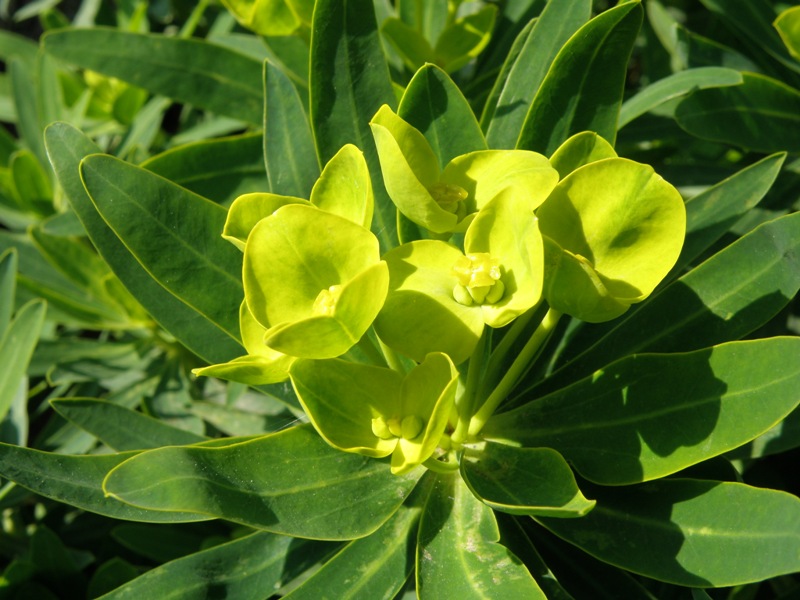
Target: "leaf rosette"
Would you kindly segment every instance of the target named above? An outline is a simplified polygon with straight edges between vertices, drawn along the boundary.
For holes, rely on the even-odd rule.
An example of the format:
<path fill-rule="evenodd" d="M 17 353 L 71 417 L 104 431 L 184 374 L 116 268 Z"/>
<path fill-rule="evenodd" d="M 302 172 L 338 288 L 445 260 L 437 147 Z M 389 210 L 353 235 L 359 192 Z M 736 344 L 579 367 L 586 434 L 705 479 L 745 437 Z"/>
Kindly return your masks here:
<path fill-rule="evenodd" d="M 558 174 L 543 155 L 534 152 L 519 150 L 481 150 L 457 156 L 442 169 L 433 150 L 423 134 L 394 113 L 388 106 L 384 105 L 375 115 L 370 123 L 378 152 L 386 190 L 400 212 L 410 220 L 436 234 L 465 231 L 478 211 L 484 207 L 504 188 L 513 187 L 524 190 L 529 210 L 533 210 L 543 202 L 558 181 Z"/>
<path fill-rule="evenodd" d="M 451 244 L 437 240 L 420 240 L 399 246 L 384 255 L 390 274 L 389 292 L 384 306 L 375 323 L 376 332 L 387 345 L 418 361 L 431 352 L 445 352 L 457 364 L 467 359 L 476 345 L 485 325 L 502 328 L 540 301 L 543 283 L 543 246 L 537 219 L 529 208 L 529 199 L 521 188 L 505 188 L 477 214 L 466 232 L 463 252 Z"/>
<path fill-rule="evenodd" d="M 551 308 L 589 322 L 602 322 L 618 317 L 632 305 L 645 299 L 668 273 L 679 256 L 685 235 L 686 213 L 683 201 L 678 191 L 654 172 L 651 167 L 622 158 L 608 158 L 586 164 L 566 176 L 537 210 L 545 251 L 545 280 L 544 295 Z"/>
<path fill-rule="evenodd" d="M 396 475 L 408 472 L 432 456 L 445 430 L 452 409 L 458 382 L 458 372 L 448 356 L 441 353 L 431 353 L 405 376 L 391 369 L 348 362 L 340 359 L 318 360 L 298 360 L 291 368 L 291 380 L 300 402 L 315 428 L 330 445 L 341 450 L 377 458 L 391 456 L 391 469 Z"/>

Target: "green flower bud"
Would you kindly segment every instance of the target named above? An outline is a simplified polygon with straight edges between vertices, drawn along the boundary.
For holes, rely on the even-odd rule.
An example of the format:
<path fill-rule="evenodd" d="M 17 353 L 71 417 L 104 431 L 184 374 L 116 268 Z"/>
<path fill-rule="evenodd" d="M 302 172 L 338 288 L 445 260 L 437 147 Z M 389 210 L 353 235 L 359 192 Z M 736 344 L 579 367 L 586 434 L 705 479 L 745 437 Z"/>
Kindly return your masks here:
<path fill-rule="evenodd" d="M 344 286 L 338 285 L 333 285 L 326 289 L 321 290 L 314 302 L 313 311 L 315 314 L 326 315 L 333 315 L 337 301 L 340 296 Z"/>
<path fill-rule="evenodd" d="M 458 259 L 452 270 L 459 283 L 454 289 L 454 298 L 461 304 L 467 306 L 474 304 L 493 304 L 502 298 L 505 287 L 500 281 L 501 271 L 499 261 L 487 253 L 471 253 Z M 463 292 L 467 291 L 468 297 Z"/>
<path fill-rule="evenodd" d="M 390 439 L 395 437 L 390 430 L 385 420 L 381 417 L 377 417 L 372 419 L 371 424 L 371 428 L 374 435 L 379 438 L 385 440 Z"/>
<path fill-rule="evenodd" d="M 413 415 L 408 415 L 402 419 L 401 430 L 402 435 L 401 437 L 407 440 L 413 440 L 422 433 L 424 425 L 423 421 L 419 416 Z"/>

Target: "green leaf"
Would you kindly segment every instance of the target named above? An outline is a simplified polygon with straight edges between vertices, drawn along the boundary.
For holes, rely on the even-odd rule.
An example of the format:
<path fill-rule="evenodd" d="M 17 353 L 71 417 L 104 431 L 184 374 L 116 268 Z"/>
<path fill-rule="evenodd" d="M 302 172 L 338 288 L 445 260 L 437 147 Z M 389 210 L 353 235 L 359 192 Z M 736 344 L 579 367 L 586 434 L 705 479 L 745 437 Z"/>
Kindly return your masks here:
<path fill-rule="evenodd" d="M 459 598 L 464 599 L 507 598 L 546 599 L 526 568 L 513 553 L 499 543 L 500 536 L 495 518 L 490 508 L 474 497 L 458 475 L 439 475 L 436 480 L 420 522 L 417 556 L 417 591 L 420 598 Z"/>
<path fill-rule="evenodd" d="M 113 468 L 136 454 L 135 452 L 104 455 L 76 456 L 44 452 L 0 443 L 0 475 L 39 495 L 85 510 L 118 519 L 149 522 L 184 522 L 206 520 L 208 516 L 183 512 L 152 511 L 130 506 L 104 495 L 102 483 L 107 473 Z"/>
<path fill-rule="evenodd" d="M 534 98 L 517 140 L 516 147 L 537 151 L 549 156 L 570 136 L 581 131 L 594 131 L 613 145 L 616 139 L 617 121 L 629 57 L 640 28 L 643 12 L 638 0 L 621 4 L 600 14 L 581 27 L 560 50 Z"/>
<path fill-rule="evenodd" d="M 703 139 L 735 145 L 761 152 L 800 151 L 800 91 L 778 80 L 754 73 L 742 73 L 743 83 L 737 86 L 707 89 L 696 91 L 680 102 L 675 112 L 676 121 L 687 132 Z"/>
<path fill-rule="evenodd" d="M 0 254 L 0 340 L 4 336 L 9 326 L 14 308 L 16 285 L 17 265 L 18 261 L 16 248 L 11 248 Z"/>
<path fill-rule="evenodd" d="M 687 235 L 674 271 L 678 272 L 710 247 L 744 215 L 761 201 L 773 185 L 786 158 L 786 153 L 779 153 L 767 157 L 745 168 L 690 199 L 686 202 L 687 220 Z"/>
<path fill-rule="evenodd" d="M 461 474 L 473 493 L 491 508 L 512 514 L 550 517 L 581 517 L 592 509 L 596 502 L 586 499 L 578 488 L 571 470 L 561 455 L 549 448 L 519 448 L 488 442 L 482 451 L 466 451 L 466 459 L 461 462 Z"/>
<path fill-rule="evenodd" d="M 445 28 L 441 33 L 435 44 L 434 51 L 436 62 L 448 72 L 454 72 L 466 65 L 470 60 L 478 56 L 489 43 L 497 12 L 497 7 L 493 5 L 484 5 L 477 11 L 456 19 L 453 23 Z"/>
<path fill-rule="evenodd" d="M 773 25 L 777 30 L 783 42 L 792 56 L 796 59 L 800 59 L 800 7 L 792 7 L 783 11 L 774 22 Z"/>
<path fill-rule="evenodd" d="M 238 196 L 245 193 L 263 191 L 268 187 L 261 151 L 262 145 L 262 134 L 256 133 L 196 142 L 174 147 L 143 162 L 140 166 L 178 184 L 187 189 L 223 205 L 228 206 Z"/>
<path fill-rule="evenodd" d="M 550 158 L 550 162 L 553 168 L 557 170 L 561 180 L 580 167 L 605 158 L 613 158 L 617 157 L 615 150 L 609 143 L 596 133 L 587 131 L 576 134 L 567 139 L 553 154 Z"/>
<path fill-rule="evenodd" d="M 609 485 L 623 485 L 662 477 L 742 445 L 768 430 L 792 411 L 800 401 L 795 391 L 800 382 L 800 339 L 787 337 L 729 343 L 685 354 L 641 354 L 624 358 L 565 388 L 511 411 L 492 417 L 483 430 L 486 439 L 512 440 L 526 447 L 550 447 L 562 454 L 582 476 L 592 481 Z"/>
<path fill-rule="evenodd" d="M 0 422 L 5 417 L 14 400 L 20 386 L 26 375 L 27 368 L 40 334 L 44 321 L 46 305 L 42 300 L 32 300 L 18 311 L 0 340 L 0 363 L 3 367 L 0 371 Z"/>
<path fill-rule="evenodd" d="M 764 224 L 718 253 L 664 289 L 572 362 L 555 373 L 543 383 L 550 390 L 583 376 L 615 359 L 636 352 L 674 352 L 693 350 L 728 341 L 740 339 L 766 322 L 786 305 L 800 289 L 800 266 L 797 249 L 800 244 L 798 229 L 799 216 L 795 213 Z"/>
<path fill-rule="evenodd" d="M 11 174 L 21 207 L 24 211 L 46 215 L 52 213 L 53 189 L 48 175 L 45 171 L 37 158 L 32 152 L 25 150 L 19 150 L 12 155 L 10 161 L 10 168 Z"/>
<path fill-rule="evenodd" d="M 420 473 L 416 472 L 403 476 L 392 475 L 388 465 L 383 462 L 330 448 L 309 426 L 297 426 L 282 432 L 221 448 L 171 447 L 148 451 L 122 464 L 111 472 L 105 480 L 104 489 L 109 496 L 130 504 L 159 511 L 195 511 L 262 529 L 294 536 L 318 539 L 345 540 L 364 536 L 373 532 L 391 516 L 413 488 Z"/>
<path fill-rule="evenodd" d="M 72 29 L 50 32 L 41 39 L 45 51 L 57 58 L 130 83 L 161 95 L 255 124 L 262 124 L 262 109 L 261 63 L 243 54 L 202 40 L 125 32 L 111 29 L 97 28 L 93 29 Z"/>
<path fill-rule="evenodd" d="M 457 156 L 474 151 L 487 149 L 486 142 L 470 106 L 459 89 L 446 73 L 434 65 L 425 65 L 416 73 L 407 86 L 398 109 L 398 115 L 425 136 L 440 164 L 445 165 Z"/>
<path fill-rule="evenodd" d="M 109 156 L 97 155 L 85 158 L 81 163 L 81 172 L 84 184 L 97 210 L 130 252 L 163 287 L 220 327 L 234 340 L 239 340 L 238 310 L 243 294 L 239 274 L 241 270 L 241 254 L 220 237 L 226 217 L 225 209 L 158 176 Z"/>
<path fill-rule="evenodd" d="M 79 131 L 64 123 L 56 123 L 47 128 L 45 135 L 46 145 L 59 181 L 65 191 L 71 206 L 83 224 L 94 246 L 126 287 L 133 292 L 139 302 L 158 323 L 194 352 L 209 362 L 223 362 L 241 354 L 241 347 L 216 324 L 163 288 L 141 265 L 124 245 L 96 210 L 80 179 L 79 169 L 80 161 L 86 156 L 99 152 L 99 148 Z"/>
<path fill-rule="evenodd" d="M 218 594 L 233 598 L 263 598 L 266 590 L 277 589 L 281 585 L 285 567 L 296 541 L 291 538 L 263 532 L 257 532 L 199 552 L 174 560 L 150 570 L 104 596 L 104 600 L 118 600 L 142 598 L 157 598 L 165 600 L 183 600 L 189 598 L 209 597 Z"/>
<path fill-rule="evenodd" d="M 407 67 L 414 71 L 426 64 L 436 63 L 436 55 L 430 43 L 420 31 L 398 18 L 388 18 L 381 26 L 381 32 L 403 60 Z"/>
<path fill-rule="evenodd" d="M 5 230 L 0 230 L 0 253 L 15 247 L 19 257 L 19 271 L 17 279 L 17 305 L 29 299 L 41 298 L 47 301 L 50 320 L 82 327 L 89 325 L 100 328 L 119 325 L 118 312 L 108 316 L 108 306 L 92 296 L 85 290 L 75 285 L 45 259 L 27 235 L 11 233 Z"/>
<path fill-rule="evenodd" d="M 704 89 L 738 85 L 744 82 L 741 72 L 722 67 L 703 67 L 677 72 L 651 84 L 623 103 L 619 113 L 618 130 L 633 120 L 666 102 L 683 96 L 697 89 Z"/>
<path fill-rule="evenodd" d="M 782 80 L 792 81 L 792 75 L 800 72 L 800 64 L 791 58 L 781 39 L 772 24 L 776 16 L 774 7 L 768 2 L 762 1 L 755 2 L 748 0 L 701 0 L 702 4 L 731 28 L 741 43 L 757 58 L 763 57 L 762 62 Z M 776 63 L 783 69 L 775 69 Z M 793 86 L 798 82 L 794 79 Z"/>
<path fill-rule="evenodd" d="M 16 127 L 22 140 L 30 151 L 34 154 L 40 164 L 47 164 L 45 151 L 42 136 L 43 125 L 39 112 L 39 101 L 36 77 L 37 70 L 31 68 L 24 63 L 22 59 L 14 57 L 10 60 L 8 67 L 11 86 L 17 118 Z"/>
<path fill-rule="evenodd" d="M 111 293 L 113 275 L 104 261 L 87 246 L 77 239 L 72 237 L 53 235 L 46 233 L 42 224 L 29 228 L 29 234 L 36 247 L 51 264 L 96 302 L 103 311 L 110 324 L 116 323 L 118 327 L 130 327 L 135 325 L 124 309 Z"/>
<path fill-rule="evenodd" d="M 372 230 L 380 240 L 382 252 L 396 245 L 396 210 L 384 191 L 377 155 L 368 122 L 383 104 L 395 105 L 395 98 L 375 19 L 372 0 L 320 0 L 316 5 L 312 30 L 310 84 L 310 119 L 320 163 L 324 164 L 347 143 L 352 143 L 363 151 L 371 173 L 376 205 Z"/>
<path fill-rule="evenodd" d="M 121 451 L 150 449 L 171 445 L 191 444 L 204 441 L 206 437 L 173 427 L 161 421 L 104 400 L 85 398 L 58 398 L 50 401 L 53 408 L 62 416 L 96 437 L 114 450 Z"/>
<path fill-rule="evenodd" d="M 0 58 L 7 62 L 13 57 L 18 57 L 30 68 L 34 67 L 38 51 L 38 45 L 32 40 L 22 35 L 6 30 L 0 30 Z"/>
<path fill-rule="evenodd" d="M 587 22 L 591 13 L 591 2 L 587 0 L 564 0 L 560 2 L 548 2 L 530 32 L 512 65 L 507 65 L 509 74 L 503 79 L 499 78 L 481 117 L 481 125 L 485 131 L 490 147 L 511 149 L 515 147 L 528 111 L 557 53 L 577 30 Z"/>
<path fill-rule="evenodd" d="M 264 120 L 263 151 L 269 182 L 269 190 L 273 193 L 304 198 L 308 198 L 312 187 L 321 172 L 307 115 L 297 90 L 285 73 L 268 61 L 265 61 L 263 74 L 264 82 Z"/>
<path fill-rule="evenodd" d="M 601 560 L 645 576 L 685 586 L 700 587 L 725 587 L 757 581 L 797 571 L 800 567 L 800 499 L 785 492 L 755 488 L 743 484 L 681 479 L 667 479 L 630 488 L 597 490 L 597 507 L 583 519 L 537 519 L 559 536 Z"/>
<path fill-rule="evenodd" d="M 369 536 L 352 541 L 298 588 L 284 597 L 288 600 L 317 600 L 321 598 L 334 598 L 341 600 L 364 598 L 395 598 L 413 569 L 416 546 L 416 526 L 419 516 L 420 508 L 403 506 L 379 529 Z M 354 581 L 353 574 L 358 572 L 358 576 Z"/>

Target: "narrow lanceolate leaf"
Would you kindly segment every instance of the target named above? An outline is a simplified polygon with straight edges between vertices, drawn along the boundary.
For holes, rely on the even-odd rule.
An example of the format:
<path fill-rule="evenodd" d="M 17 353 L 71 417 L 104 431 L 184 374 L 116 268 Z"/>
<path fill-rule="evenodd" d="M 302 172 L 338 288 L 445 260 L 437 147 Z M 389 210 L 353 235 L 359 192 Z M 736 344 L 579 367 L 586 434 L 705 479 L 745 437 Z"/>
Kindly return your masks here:
<path fill-rule="evenodd" d="M 102 489 L 103 479 L 110 470 L 135 454 L 135 452 L 118 454 L 75 456 L 50 453 L 0 443 L 0 475 L 42 496 L 85 510 L 118 519 L 148 522 L 183 522 L 204 520 L 209 517 L 203 515 L 175 512 L 151 511 L 131 506 L 106 496 Z"/>
<path fill-rule="evenodd" d="M 376 151 L 369 126 L 369 121 L 384 103 L 394 107 L 396 103 L 389 73 L 378 32 L 372 0 L 321 0 L 316 4 L 312 28 L 310 85 L 310 101 L 311 123 L 320 162 L 324 164 L 347 143 L 352 143 L 363 151 L 370 170 L 375 197 L 375 211 L 372 229 L 381 242 L 382 252 L 396 245 L 396 210 L 384 190 Z"/>
<path fill-rule="evenodd" d="M 17 117 L 16 127 L 22 140 L 28 148 L 36 157 L 41 164 L 46 164 L 46 155 L 42 138 L 42 125 L 38 111 L 38 101 L 35 77 L 36 71 L 27 66 L 23 59 L 15 57 L 8 62 L 8 76 L 10 80 L 15 110 Z"/>
<path fill-rule="evenodd" d="M 0 340 L 0 388 L 0 422 L 4 418 L 12 404 L 24 377 L 43 324 L 47 304 L 40 300 L 32 300 L 20 309 Z"/>
<path fill-rule="evenodd" d="M 108 285 L 112 274 L 105 262 L 85 244 L 75 238 L 48 234 L 40 224 L 30 228 L 28 232 L 36 247 L 51 265 L 63 274 L 95 301 L 109 323 L 124 327 L 132 324 L 124 309 L 110 294 Z"/>
<path fill-rule="evenodd" d="M 134 257 L 99 214 L 87 193 L 80 178 L 79 164 L 83 158 L 101 151 L 94 143 L 76 129 L 64 123 L 56 123 L 46 129 L 45 139 L 49 155 L 59 181 L 64 190 L 72 208 L 78 216 L 95 248 L 125 286 L 157 322 L 197 355 L 212 363 L 225 362 L 241 354 L 241 346 L 211 320 L 180 300 L 157 282 Z"/>
<path fill-rule="evenodd" d="M 694 90 L 729 86 L 741 84 L 743 80 L 740 72 L 732 69 L 720 67 L 703 67 L 677 72 L 651 84 L 623 103 L 620 110 L 618 128 L 620 129 L 638 117 L 668 101 L 685 95 Z"/>
<path fill-rule="evenodd" d="M 504 598 L 546 599 L 544 595 L 527 569 L 511 551 L 499 543 L 500 535 L 492 510 L 473 495 L 458 474 L 438 476 L 420 521 L 417 556 L 417 591 L 420 598 L 458 598 L 462 600 Z"/>
<path fill-rule="evenodd" d="M 717 14 L 721 20 L 729 25 L 737 35 L 738 40 L 744 43 L 752 53 L 759 57 L 763 56 L 767 63 L 775 61 L 787 69 L 796 73 L 800 73 L 800 64 L 791 58 L 787 50 L 773 24 L 776 14 L 773 6 L 768 2 L 744 0 L 701 0 L 702 4 L 710 11 Z M 769 69 L 775 71 L 775 64 L 766 64 Z M 791 76 L 789 72 L 782 70 L 776 72 Z"/>
<path fill-rule="evenodd" d="M 487 149 L 487 145 L 473 112 L 463 94 L 446 73 L 434 65 L 428 64 L 421 68 L 414 76 L 407 86 L 398 109 L 398 115 L 421 132 L 425 136 L 438 160 L 440 165 L 444 165 L 457 156 L 474 151 Z"/>
<path fill-rule="evenodd" d="M 675 114 L 678 124 L 689 133 L 704 139 L 731 144 L 760 152 L 800 151 L 800 92 L 778 80 L 754 73 L 742 73 L 743 83 L 737 86 L 699 90 L 691 94 L 678 105 Z"/>
<path fill-rule="evenodd" d="M 140 166 L 172 181 L 196 193 L 223 205 L 228 205 L 238 196 L 245 193 L 263 191 L 267 188 L 267 179 L 261 154 L 262 133 L 256 133 L 218 139 L 205 140 L 174 147 L 143 162 Z"/>
<path fill-rule="evenodd" d="M 543 389 L 552 390 L 586 375 L 615 359 L 637 352 L 677 352 L 693 350 L 728 341 L 740 339 L 766 322 L 781 310 L 800 289 L 800 213 L 784 216 L 760 226 L 668 286 L 583 353 L 543 382 Z"/>
<path fill-rule="evenodd" d="M 12 248 L 4 252 L 0 256 L 0 340 L 3 337 L 9 325 L 14 308 L 14 303 L 16 287 L 17 264 L 18 264 L 16 248 Z"/>
<path fill-rule="evenodd" d="M 135 600 L 141 598 L 157 598 L 165 600 L 183 600 L 187 598 L 203 598 L 218 595 L 224 597 L 256 600 L 264 597 L 268 590 L 279 589 L 290 549 L 297 542 L 291 538 L 263 532 L 259 532 L 171 561 L 149 571 L 103 596 L 104 600 Z"/>
<path fill-rule="evenodd" d="M 221 328 L 235 341 L 239 338 L 238 311 L 243 295 L 240 277 L 241 269 L 241 253 L 220 237 L 228 213 L 224 208 L 147 171 L 109 156 L 93 155 L 81 161 L 81 173 L 84 184 L 97 210 L 125 246 L 159 284 Z"/>
<path fill-rule="evenodd" d="M 298 426 L 279 433 L 222 448 L 192 447 L 169 447 L 146 452 L 121 465 L 109 474 L 103 486 L 107 494 L 132 505 L 154 510 L 198 512 L 286 535 L 319 539 L 344 540 L 365 536 L 373 532 L 393 514 L 413 488 L 421 473 L 417 470 L 405 476 L 394 476 L 385 462 L 336 450 L 329 446 L 308 426 Z"/>
<path fill-rule="evenodd" d="M 61 60 L 123 80 L 152 92 L 251 123 L 260 125 L 262 117 L 261 62 L 228 48 L 201 40 L 131 33 L 110 29 L 97 28 L 61 30 L 49 33 L 42 39 L 45 51 Z"/>
<path fill-rule="evenodd" d="M 800 338 L 781 337 L 752 341 L 734 342 L 686 354 L 652 354 L 634 355 L 618 361 L 570 386 L 490 419 L 484 430 L 487 439 L 510 440 L 526 447 L 547 447 L 558 450 L 585 479 L 608 485 L 624 485 L 662 477 L 747 443 L 786 417 L 800 402 L 796 391 L 800 381 Z"/>
<path fill-rule="evenodd" d="M 685 586 L 700 587 L 724 587 L 758 581 L 800 570 L 800 499 L 785 492 L 751 487 L 743 484 L 684 479 L 667 479 L 624 489 L 597 488 L 597 507 L 588 515 L 580 519 L 539 519 L 540 523 L 562 538 L 601 560 L 645 576 Z"/>
<path fill-rule="evenodd" d="M 710 247 L 727 231 L 733 226 L 738 219 L 762 200 L 775 181 L 786 158 L 786 153 L 781 152 L 767 157 L 745 168 L 687 201 L 686 205 L 687 217 L 687 233 L 681 254 L 672 272 L 679 272 L 689 263 Z"/>
<path fill-rule="evenodd" d="M 521 515 L 563 517 L 567 518 L 583 516 L 593 508 L 595 502 L 586 499 L 578 488 L 573 474 L 567 462 L 555 451 L 549 448 L 521 448 L 488 442 L 482 452 L 467 452 L 467 460 L 461 462 L 461 474 L 474 494 L 495 510 Z"/>
<path fill-rule="evenodd" d="M 481 117 L 481 124 L 485 131 L 490 147 L 510 149 L 514 148 L 529 109 L 557 53 L 577 30 L 587 22 L 591 14 L 591 2 L 587 0 L 563 0 L 559 2 L 548 2 L 527 38 L 507 76 L 501 83 L 500 89 L 494 89 Z"/>
<path fill-rule="evenodd" d="M 527 115 L 517 141 L 517 148 L 537 151 L 549 156 L 570 136 L 581 131 L 594 131 L 613 145 L 616 138 L 617 121 L 629 57 L 641 25 L 643 12 L 638 0 L 621 4 L 599 15 L 580 28 L 560 50 L 539 89 Z"/>
<path fill-rule="evenodd" d="M 317 600 L 323 598 L 334 598 L 338 600 L 355 600 L 360 598 L 379 599 L 390 599 L 395 598 L 413 569 L 416 546 L 416 527 L 420 512 L 420 508 L 401 506 L 391 519 L 373 534 L 350 543 L 297 589 L 284 597 L 288 600 Z"/>
<path fill-rule="evenodd" d="M 52 407 L 62 416 L 94 436 L 113 449 L 119 451 L 151 449 L 171 445 L 186 445 L 201 442 L 208 438 L 169 425 L 161 421 L 104 400 L 84 398 L 71 398 L 51 400 Z"/>
<path fill-rule="evenodd" d="M 268 191 L 281 195 L 308 198 L 314 183 L 321 172 L 308 119 L 303 104 L 295 86 L 288 77 L 277 67 L 267 61 L 264 65 L 264 120 L 263 151 L 269 183 Z"/>

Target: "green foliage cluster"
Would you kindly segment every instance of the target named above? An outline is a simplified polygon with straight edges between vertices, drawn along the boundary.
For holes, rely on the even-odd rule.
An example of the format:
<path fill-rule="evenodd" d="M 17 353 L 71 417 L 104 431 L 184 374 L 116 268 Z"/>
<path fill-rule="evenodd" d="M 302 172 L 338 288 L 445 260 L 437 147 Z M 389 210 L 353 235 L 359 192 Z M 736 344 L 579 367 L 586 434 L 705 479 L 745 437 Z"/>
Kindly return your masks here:
<path fill-rule="evenodd" d="M 800 501 L 795 470 L 800 442 L 800 255 L 800 161 L 800 9 L 769 0 L 471 1 L 353 0 L 83 1 L 71 15 L 59 2 L 33 2 L 7 17 L 18 30 L 37 22 L 41 37 L 0 30 L 0 184 L 0 551 L 0 598 L 465 598 L 788 599 L 800 594 Z"/>

